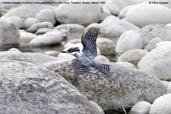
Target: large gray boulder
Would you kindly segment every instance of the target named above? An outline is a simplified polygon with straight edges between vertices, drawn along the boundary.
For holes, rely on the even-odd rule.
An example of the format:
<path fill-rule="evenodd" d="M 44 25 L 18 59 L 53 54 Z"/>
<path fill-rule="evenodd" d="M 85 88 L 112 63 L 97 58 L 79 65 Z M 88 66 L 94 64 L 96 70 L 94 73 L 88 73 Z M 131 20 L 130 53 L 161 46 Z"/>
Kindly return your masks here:
<path fill-rule="evenodd" d="M 83 75 L 76 75 L 71 67 L 71 63 L 70 61 L 68 62 L 59 62 L 49 63 L 41 66 L 54 71 L 62 75 L 68 81 L 78 88 L 87 98 L 95 102 L 101 106 L 106 112 L 110 110 L 122 110 L 122 106 L 126 108 L 133 106 L 133 105 L 139 101 L 145 100 L 146 101 L 152 102 L 158 97 L 166 93 L 166 89 L 165 88 L 160 82 L 158 78 L 145 74 L 139 71 L 134 69 L 130 69 L 113 63 L 111 66 L 111 77 L 108 77 L 102 74 L 95 69 L 92 68 L 90 72 Z"/>
<path fill-rule="evenodd" d="M 32 64 L 25 62 L 21 62 L 5 60 L 1 60 L 0 63 L 0 84 L 1 82 L 0 91 L 0 112 L 4 114 L 27 114 L 25 113 L 34 114 L 66 114 L 70 113 L 75 114 L 104 114 L 100 107 L 97 106 L 92 103 L 73 86 L 70 84 L 61 76 L 52 71 L 45 69 L 40 68 Z"/>
<path fill-rule="evenodd" d="M 19 36 L 19 31 L 14 24 L 11 23 L 11 22 L 4 19 L 0 19 L 0 49 L 2 50 L 7 48 L 7 49 L 9 48 L 18 46 L 18 42 L 20 35 Z"/>

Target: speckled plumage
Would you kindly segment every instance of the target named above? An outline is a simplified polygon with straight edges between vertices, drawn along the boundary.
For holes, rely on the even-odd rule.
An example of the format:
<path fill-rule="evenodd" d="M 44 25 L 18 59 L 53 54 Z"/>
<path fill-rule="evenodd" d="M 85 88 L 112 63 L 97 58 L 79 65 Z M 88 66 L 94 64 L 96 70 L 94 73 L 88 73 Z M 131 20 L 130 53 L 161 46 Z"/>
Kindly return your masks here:
<path fill-rule="evenodd" d="M 82 53 L 78 52 L 72 53 L 76 58 L 72 61 L 72 67 L 76 74 L 78 75 L 82 74 L 89 73 L 90 69 L 91 71 L 91 67 L 92 67 L 96 69 L 102 73 L 106 75 L 110 75 L 110 65 L 97 63 L 94 60 L 94 59 L 97 55 L 97 50 L 96 41 L 98 34 L 98 32 L 99 30 L 95 28 L 91 28 L 87 30 L 87 32 L 82 35 L 81 40 L 82 45 L 83 43 L 83 48 Z"/>

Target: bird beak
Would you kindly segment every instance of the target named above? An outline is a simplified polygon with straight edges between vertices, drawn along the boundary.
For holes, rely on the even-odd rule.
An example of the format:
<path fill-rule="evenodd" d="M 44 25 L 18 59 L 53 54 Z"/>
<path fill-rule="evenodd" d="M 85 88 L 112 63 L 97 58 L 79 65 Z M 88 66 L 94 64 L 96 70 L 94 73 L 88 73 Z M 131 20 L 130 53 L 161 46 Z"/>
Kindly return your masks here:
<path fill-rule="evenodd" d="M 62 53 L 67 53 L 67 51 L 61 50 L 63 51 L 59 51 Z"/>

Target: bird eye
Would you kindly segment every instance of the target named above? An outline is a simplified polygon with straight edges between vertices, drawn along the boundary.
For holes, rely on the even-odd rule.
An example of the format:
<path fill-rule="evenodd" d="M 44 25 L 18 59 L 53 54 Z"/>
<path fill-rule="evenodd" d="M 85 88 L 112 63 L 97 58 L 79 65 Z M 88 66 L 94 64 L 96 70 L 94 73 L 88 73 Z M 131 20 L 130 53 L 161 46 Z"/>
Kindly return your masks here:
<path fill-rule="evenodd" d="M 71 48 L 67 51 L 71 53 L 74 52 L 79 52 L 80 51 L 79 48 L 75 47 L 77 48 Z"/>

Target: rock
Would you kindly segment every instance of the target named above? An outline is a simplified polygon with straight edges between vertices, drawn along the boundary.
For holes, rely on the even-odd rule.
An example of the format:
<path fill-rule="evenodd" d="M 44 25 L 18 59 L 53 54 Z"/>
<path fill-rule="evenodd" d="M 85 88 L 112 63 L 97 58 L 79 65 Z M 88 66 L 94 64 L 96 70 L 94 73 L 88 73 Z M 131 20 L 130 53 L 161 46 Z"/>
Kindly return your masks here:
<path fill-rule="evenodd" d="M 133 30 L 129 30 L 122 34 L 118 41 L 116 45 L 116 49 L 115 51 L 119 54 L 120 54 L 132 49 L 141 49 L 143 48 L 143 44 L 144 44 L 143 40 L 138 32 Z M 131 37 L 131 41 L 130 39 Z"/>
<path fill-rule="evenodd" d="M 37 30 L 36 34 L 39 35 L 46 34 L 48 32 L 52 31 L 52 29 L 48 28 L 41 28 Z"/>
<path fill-rule="evenodd" d="M 62 4 L 57 7 L 55 11 L 57 20 L 61 23 L 67 24 L 72 23 L 83 25 L 87 26 L 88 25 L 92 23 L 95 23 L 100 21 L 104 19 L 104 15 L 106 15 L 106 14 L 103 9 L 99 4 L 82 4 L 82 2 L 85 2 L 82 0 L 69 0 L 69 2 L 76 2 L 81 3 L 81 4 L 77 5 L 79 4 Z M 92 0 L 87 0 L 89 1 L 85 1 L 87 2 L 92 2 Z M 86 20 L 85 18 L 86 16 Z"/>
<path fill-rule="evenodd" d="M 135 65 L 136 67 L 138 63 L 148 52 L 144 50 L 140 49 L 132 49 L 134 50 L 130 50 L 125 52 L 119 56 L 118 61 L 121 62 L 129 62 Z"/>
<path fill-rule="evenodd" d="M 52 56 L 57 57 L 57 56 L 59 52 L 54 50 L 51 50 L 44 53 L 47 55 L 48 55 Z"/>
<path fill-rule="evenodd" d="M 133 7 L 128 11 L 126 16 L 126 20 L 140 27 L 142 27 L 146 25 L 153 24 L 167 24 L 171 22 L 171 10 L 165 6 L 164 6 L 160 4 L 156 4 L 142 3 L 143 4 L 139 4 Z M 150 17 L 153 16 L 153 18 Z"/>
<path fill-rule="evenodd" d="M 29 46 L 29 42 L 35 38 L 37 37 L 37 35 L 27 32 L 23 30 L 20 30 L 20 36 L 19 43 L 21 48 L 28 48 Z"/>
<path fill-rule="evenodd" d="M 23 28 L 27 29 L 34 24 L 39 23 L 39 20 L 35 18 L 28 18 L 24 21 Z"/>
<path fill-rule="evenodd" d="M 167 41 L 171 41 L 171 28 L 167 26 L 159 24 L 156 24 L 152 25 L 148 25 L 144 27 L 140 30 L 139 31 L 139 32 L 141 36 L 144 41 L 144 43 L 145 45 L 149 43 L 149 40 L 150 42 L 153 38 L 158 37 L 162 39 L 160 40 Z"/>
<path fill-rule="evenodd" d="M 0 97 L 0 112 L 6 114 L 19 114 L 19 113 L 23 114 L 27 113 L 36 114 L 53 114 L 57 113 L 62 114 L 70 113 L 77 114 L 105 114 L 103 113 L 101 108 L 100 110 L 98 106 L 92 103 L 73 86 L 70 84 L 61 76 L 52 71 L 46 70 L 48 69 L 43 69 L 32 64 L 25 62 L 21 62 L 5 60 L 1 60 L 0 65 L 0 79 L 1 83 L 0 92 L 1 92 Z"/>
<path fill-rule="evenodd" d="M 81 25 L 77 24 L 60 24 L 62 25 L 58 25 L 58 26 L 54 28 L 55 30 L 66 31 L 68 34 L 68 39 L 71 39 L 69 40 L 74 39 L 75 39 L 79 38 L 79 40 L 82 34 L 83 32 L 84 34 L 85 28 L 85 27 Z"/>
<path fill-rule="evenodd" d="M 152 75 L 156 76 L 161 79 L 166 80 L 170 80 L 171 78 L 171 74 L 170 76 L 171 72 L 170 70 L 171 66 L 171 58 L 170 60 L 171 54 L 171 45 L 167 45 L 163 46 L 160 46 L 154 49 L 143 57 L 139 63 L 138 66 L 141 71 L 142 69 L 142 71 Z"/>
<path fill-rule="evenodd" d="M 65 79 L 71 83 L 78 88 L 78 90 L 82 93 L 89 99 L 90 99 L 98 104 L 102 107 L 104 111 L 114 110 L 118 110 L 121 109 L 122 111 L 122 105 L 126 108 L 130 107 L 137 102 L 143 100 L 150 102 L 152 102 L 158 97 L 166 93 L 166 90 L 162 85 L 158 79 L 158 78 L 145 74 L 144 73 L 134 69 L 126 68 L 116 64 L 112 64 L 111 67 L 111 77 L 108 77 L 103 74 L 92 68 L 90 72 L 82 75 L 75 75 L 72 68 L 70 67 L 71 63 L 70 61 L 66 62 L 55 62 L 42 65 L 42 67 L 55 71 L 65 77 Z"/>
<path fill-rule="evenodd" d="M 12 17 L 5 17 L 7 18 L 3 17 L 2 18 L 6 20 L 7 19 L 8 20 L 15 25 L 18 29 L 22 27 L 23 26 L 23 22 L 20 17 L 14 16 L 10 16 Z"/>
<path fill-rule="evenodd" d="M 114 64 L 117 64 L 123 67 L 130 68 L 136 68 L 136 66 L 128 62 L 117 62 Z"/>
<path fill-rule="evenodd" d="M 55 57 L 49 56 L 44 54 L 36 53 L 32 53 L 26 52 L 28 53 L 24 52 L 26 53 L 21 53 L 15 52 L 11 53 L 10 51 L 2 51 L 4 52 L 0 52 L 0 57 L 2 60 L 7 59 L 7 60 L 20 61 L 28 62 L 34 64 L 39 65 L 47 63 L 55 62 L 59 60 Z"/>
<path fill-rule="evenodd" d="M 100 24 L 100 32 L 102 36 L 112 38 L 119 38 L 121 34 L 129 30 L 138 30 L 140 29 L 136 26 L 128 22 L 121 20 L 120 20 L 117 18 L 113 16 L 110 16 L 106 17 L 104 21 Z"/>
<path fill-rule="evenodd" d="M 19 38 L 20 37 L 19 32 L 15 25 L 9 21 L 4 19 L 0 19 L 0 50 L 8 49 L 12 47 L 16 47 L 18 46 L 18 42 Z"/>
<path fill-rule="evenodd" d="M 34 33 L 39 29 L 43 28 L 47 28 L 52 29 L 53 28 L 53 24 L 49 22 L 39 22 L 41 23 L 37 23 L 30 26 L 27 30 L 29 32 Z"/>
<path fill-rule="evenodd" d="M 129 5 L 131 6 L 127 6 L 122 9 L 121 10 L 119 13 L 119 18 L 125 18 L 127 13 L 133 6 L 134 5 Z"/>
<path fill-rule="evenodd" d="M 171 45 L 171 41 L 164 41 L 157 43 L 156 47 L 157 46 L 158 47 L 162 46 Z"/>
<path fill-rule="evenodd" d="M 170 109 L 171 104 L 170 100 L 171 102 L 171 94 L 167 94 L 165 95 L 164 95 L 160 97 L 155 100 L 151 107 L 150 112 L 149 114 L 170 114 L 171 112 L 171 107 Z"/>
<path fill-rule="evenodd" d="M 150 51 L 156 48 L 156 46 L 159 42 L 163 42 L 162 41 L 159 37 L 155 37 L 157 38 L 154 38 L 151 40 L 149 42 L 145 47 L 144 50 Z"/>
<path fill-rule="evenodd" d="M 161 81 L 160 81 L 162 85 L 163 83 L 163 85 L 168 91 L 169 85 L 170 82 L 168 81 Z"/>
<path fill-rule="evenodd" d="M 150 108 L 151 108 L 151 104 L 149 102 L 143 101 L 139 101 L 141 102 L 136 103 L 131 109 L 129 113 L 130 114 L 149 114 Z"/>
<path fill-rule="evenodd" d="M 19 17 L 24 21 L 26 20 L 24 19 L 35 17 L 41 10 L 47 8 L 45 9 L 50 9 L 54 10 L 55 8 L 55 6 L 51 5 L 40 4 L 30 5 L 26 4 L 28 5 L 22 5 L 15 7 L 11 9 L 6 13 L 2 16 L 4 17 L 8 17 L 15 16 Z M 41 2 L 43 1 L 41 0 L 40 0 Z M 19 2 L 21 2 L 20 0 Z M 22 2 L 24 2 L 23 0 Z M 37 0 L 36 2 L 38 2 Z"/>
<path fill-rule="evenodd" d="M 102 55 L 98 55 L 97 58 L 96 56 L 94 60 L 98 62 L 109 62 L 110 61 L 107 57 Z"/>
<path fill-rule="evenodd" d="M 22 52 L 18 49 L 16 48 L 12 48 L 7 51 L 10 52 L 20 53 Z"/>
<path fill-rule="evenodd" d="M 168 86 L 167 91 L 169 93 L 171 93 L 171 81 Z"/>
<path fill-rule="evenodd" d="M 124 6 L 123 1 L 119 0 L 107 0 L 106 2 L 105 0 L 105 3 L 104 7 L 108 9 L 111 13 L 112 15 L 116 15 L 117 16 L 122 8 Z"/>
<path fill-rule="evenodd" d="M 63 33 L 59 31 L 53 31 L 49 32 L 43 35 L 41 35 L 35 38 L 31 41 L 30 41 L 29 45 L 32 47 L 39 47 L 50 46 L 54 45 L 61 44 L 62 41 L 66 40 L 66 36 L 67 38 L 66 34 Z"/>
<path fill-rule="evenodd" d="M 111 55 L 115 53 L 115 44 L 112 40 L 105 38 L 98 38 L 97 41 L 97 46 L 100 50 L 101 54 L 107 55 Z"/>
<path fill-rule="evenodd" d="M 53 26 L 56 22 L 55 12 L 53 10 L 47 9 L 43 9 L 34 17 L 37 19 L 41 22 L 49 22 L 53 24 Z"/>

